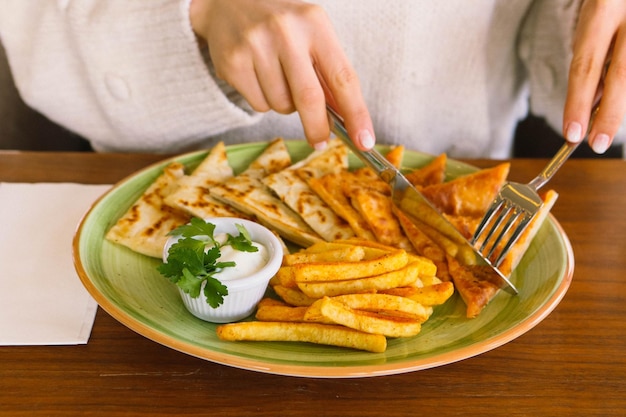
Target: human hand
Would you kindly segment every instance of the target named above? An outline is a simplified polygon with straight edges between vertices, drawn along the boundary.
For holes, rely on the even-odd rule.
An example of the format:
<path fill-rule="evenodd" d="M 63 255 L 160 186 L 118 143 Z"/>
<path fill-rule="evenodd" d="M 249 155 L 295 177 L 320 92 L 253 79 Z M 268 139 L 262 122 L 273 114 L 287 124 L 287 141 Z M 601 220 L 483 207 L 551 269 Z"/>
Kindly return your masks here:
<path fill-rule="evenodd" d="M 328 139 L 330 131 L 326 108 L 326 100 L 343 116 L 347 131 L 358 147 L 364 150 L 370 149 L 375 143 L 371 119 L 362 95 L 357 75 L 341 47 L 328 17 L 320 6 L 296 0 L 192 0 L 190 7 L 190 20 L 195 33 L 207 42 L 210 55 L 218 77 L 224 80 L 241 94 L 255 111 L 263 112 L 271 110 L 284 114 L 298 111 L 308 141 L 315 148 L 322 148 Z"/>
<path fill-rule="evenodd" d="M 599 93 L 602 94 L 599 110 L 589 132 L 589 142 L 593 150 L 598 153 L 603 153 L 609 148 L 626 112 L 626 2 L 622 0 L 585 0 L 582 4 L 576 29 L 573 48 L 573 58 L 570 69 L 567 95 L 564 113 L 563 133 L 566 139 L 572 142 L 578 142 L 583 139 L 589 123 L 589 115 Z M 605 64 L 610 61 L 605 75 Z"/>

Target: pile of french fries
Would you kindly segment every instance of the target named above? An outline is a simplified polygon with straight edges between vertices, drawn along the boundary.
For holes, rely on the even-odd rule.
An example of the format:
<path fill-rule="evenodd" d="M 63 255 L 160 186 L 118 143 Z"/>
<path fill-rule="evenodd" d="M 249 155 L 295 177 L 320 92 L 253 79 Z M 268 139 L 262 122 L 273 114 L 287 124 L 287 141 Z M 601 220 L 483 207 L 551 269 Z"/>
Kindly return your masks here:
<path fill-rule="evenodd" d="M 418 335 L 423 323 L 431 316 L 434 306 L 442 304 L 455 292 L 452 282 L 442 281 L 435 276 L 437 268 L 431 260 L 397 248 L 370 241 L 350 239 L 318 243 L 294 253 L 285 255 L 282 266 L 270 283 L 277 297 L 264 299 L 259 303 L 255 321 L 218 325 L 217 334 L 220 339 L 232 341 L 286 341 L 307 342 L 351 348 L 373 352 L 385 352 L 388 338 L 408 337 Z"/>

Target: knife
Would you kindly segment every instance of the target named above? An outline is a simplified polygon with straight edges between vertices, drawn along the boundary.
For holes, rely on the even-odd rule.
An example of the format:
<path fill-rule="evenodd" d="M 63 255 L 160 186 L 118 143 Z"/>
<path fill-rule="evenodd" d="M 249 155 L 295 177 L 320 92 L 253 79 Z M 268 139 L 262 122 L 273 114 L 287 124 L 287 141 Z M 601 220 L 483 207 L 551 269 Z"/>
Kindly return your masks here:
<path fill-rule="evenodd" d="M 347 133 L 342 117 L 331 107 L 327 104 L 327 110 L 331 125 L 331 131 L 348 146 L 351 151 L 376 172 L 381 179 L 390 185 L 392 192 L 392 200 L 395 205 L 412 219 L 416 219 L 434 228 L 445 237 L 455 243 L 465 264 L 485 265 L 492 269 L 500 287 L 509 293 L 514 295 L 518 294 L 518 290 L 500 270 L 487 259 L 480 254 L 471 244 L 406 178 L 402 173 L 375 149 L 364 151 L 358 149 Z"/>

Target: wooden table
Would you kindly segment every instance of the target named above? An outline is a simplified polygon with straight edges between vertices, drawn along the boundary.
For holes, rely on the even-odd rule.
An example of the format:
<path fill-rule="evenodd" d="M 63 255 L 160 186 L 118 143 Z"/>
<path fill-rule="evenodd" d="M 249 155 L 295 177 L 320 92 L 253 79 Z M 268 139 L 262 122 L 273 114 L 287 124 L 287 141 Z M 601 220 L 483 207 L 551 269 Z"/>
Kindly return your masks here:
<path fill-rule="evenodd" d="M 561 305 L 534 329 L 508 344 L 473 358 L 433 369 L 391 376 L 357 379 L 314 379 L 278 376 L 236 369 L 195 358 L 159 345 L 127 329 L 102 310 L 98 311 L 91 338 L 87 345 L 59 347 L 0 347 L 0 415 L 15 416 L 121 415 L 304 416 L 384 416 L 431 415 L 494 416 L 513 415 L 536 416 L 595 416 L 626 415 L 626 160 L 570 160 L 550 184 L 561 194 L 553 213 L 572 241 L 576 262 L 573 282 Z M 72 181 L 86 183 L 111 183 L 162 157 L 153 155 L 113 155 L 85 153 L 34 153 L 0 152 L 0 182 Z M 526 181 L 539 171 L 545 160 L 513 160 L 511 178 Z M 469 161 L 480 166 L 493 166 L 493 161 Z"/>

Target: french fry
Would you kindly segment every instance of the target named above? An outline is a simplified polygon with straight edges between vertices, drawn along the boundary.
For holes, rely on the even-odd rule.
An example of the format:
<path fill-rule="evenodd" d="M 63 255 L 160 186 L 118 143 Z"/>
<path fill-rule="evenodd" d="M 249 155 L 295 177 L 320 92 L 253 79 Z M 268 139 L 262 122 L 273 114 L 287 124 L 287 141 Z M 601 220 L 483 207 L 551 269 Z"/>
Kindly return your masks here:
<path fill-rule="evenodd" d="M 386 245 L 373 240 L 363 240 L 356 238 L 350 238 L 352 239 L 337 240 L 336 242 L 341 244 L 354 245 L 362 247 L 365 253 L 364 260 L 369 260 L 381 257 L 388 253 L 397 251 L 399 248 L 387 245 Z"/>
<path fill-rule="evenodd" d="M 433 262 L 433 261 L 425 257 L 414 254 L 408 254 L 409 260 L 409 264 L 416 264 L 419 268 L 419 278 L 426 277 L 431 277 L 437 275 L 437 266 Z"/>
<path fill-rule="evenodd" d="M 297 287 L 293 288 L 289 287 L 285 287 L 281 285 L 277 285 L 272 287 L 277 295 L 284 301 L 288 304 L 294 306 L 309 306 L 314 303 L 316 299 L 310 297 L 305 294 Z"/>
<path fill-rule="evenodd" d="M 403 250 L 398 250 L 386 254 L 378 258 L 357 262 L 332 262 L 322 263 L 300 264 L 292 266 L 295 279 L 297 283 L 321 281 L 327 281 L 350 280 L 382 274 L 387 271 L 400 269 L 407 265 L 408 261 L 407 253 Z"/>
<path fill-rule="evenodd" d="M 416 321 L 423 323 L 432 315 L 433 309 L 429 306 L 427 307 L 412 299 L 390 294 L 378 293 L 370 293 L 366 294 L 352 294 L 334 297 L 333 300 L 340 302 L 353 309 L 374 312 L 385 315 L 409 318 Z"/>
<path fill-rule="evenodd" d="M 275 275 L 268 281 L 269 286 L 273 287 L 281 284 L 279 277 L 276 275 Z"/>
<path fill-rule="evenodd" d="M 389 337 L 408 337 L 417 335 L 421 330 L 421 323 L 411 318 L 385 315 L 372 312 L 352 309 L 339 301 L 327 297 L 322 300 L 320 308 L 322 315 L 341 325 L 357 330 L 369 333 L 383 335 Z"/>
<path fill-rule="evenodd" d="M 324 299 L 318 299 L 312 304 L 308 307 L 305 313 L 304 318 L 304 322 L 310 322 L 325 323 L 334 324 L 334 322 L 324 317 L 321 312 L 321 303 Z"/>
<path fill-rule="evenodd" d="M 303 322 L 307 307 L 295 307 L 287 305 L 283 303 L 265 303 L 261 302 L 257 307 L 257 311 L 255 316 L 257 320 L 262 321 L 291 322 Z"/>
<path fill-rule="evenodd" d="M 347 246 L 353 246 L 346 243 L 345 244 L 346 240 L 336 240 L 328 242 L 326 241 L 322 242 L 318 242 L 304 249 L 300 250 L 300 252 L 315 253 L 320 253 L 339 249 L 343 249 Z"/>
<path fill-rule="evenodd" d="M 420 271 L 420 264 L 416 263 L 412 263 L 402 268 L 378 275 L 364 278 L 340 281 L 324 282 L 298 282 L 297 284 L 304 294 L 312 298 L 321 298 L 325 296 L 334 296 L 357 293 L 372 292 L 379 290 L 412 285 L 419 279 Z"/>
<path fill-rule="evenodd" d="M 374 241 L 355 238 L 349 239 L 342 239 L 329 242 L 320 242 L 300 251 L 301 252 L 318 253 L 335 250 L 344 249 L 347 247 L 359 246 L 364 253 L 363 260 L 367 260 L 380 257 L 390 252 L 394 252 L 398 250 L 398 248 L 384 245 Z"/>
<path fill-rule="evenodd" d="M 438 284 L 444 281 L 437 276 L 421 276 L 420 279 L 422 286 L 428 286 Z"/>
<path fill-rule="evenodd" d="M 328 324 L 336 324 L 334 321 L 324 316 L 321 311 L 321 303 L 324 299 L 316 300 L 312 305 L 308 307 L 304 315 L 304 322 L 310 322 Z"/>
<path fill-rule="evenodd" d="M 379 291 L 382 294 L 389 294 L 408 298 L 417 302 L 425 306 L 435 306 L 443 304 L 451 297 L 454 292 L 454 286 L 452 282 L 448 281 L 422 287 L 402 287 Z"/>
<path fill-rule="evenodd" d="M 279 285 L 288 288 L 296 288 L 297 284 L 295 278 L 295 271 L 294 266 L 290 266 L 281 266 L 274 277 L 270 281 L 270 285 L 275 286 Z"/>
<path fill-rule="evenodd" d="M 370 334 L 341 326 L 315 323 L 259 322 L 248 322 L 232 323 L 218 326 L 216 330 L 218 336 L 221 340 L 232 341 L 273 341 L 306 342 L 350 348 L 378 353 L 386 351 L 387 342 L 385 336 L 378 334 Z"/>
<path fill-rule="evenodd" d="M 344 239 L 335 241 L 336 244 L 354 245 L 359 246 L 379 249 L 384 252 L 393 252 L 398 250 L 398 248 L 393 246 L 387 245 L 376 241 L 370 240 L 366 240 L 355 238 L 351 238 L 349 239 Z"/>
<path fill-rule="evenodd" d="M 363 259 L 365 255 L 365 252 L 363 248 L 358 246 L 347 246 L 321 252 L 315 252 L 301 251 L 291 254 L 284 255 L 283 265 L 291 266 L 293 265 L 305 263 L 334 262 L 342 261 L 347 262 L 357 262 Z"/>
<path fill-rule="evenodd" d="M 265 297 L 261 299 L 257 305 L 257 308 L 265 307 L 270 306 L 283 306 L 288 305 L 284 303 L 284 302 L 267 297 Z"/>
<path fill-rule="evenodd" d="M 331 320 L 326 318 L 320 313 L 319 303 L 314 303 L 310 306 L 293 306 L 280 301 L 269 298 L 264 298 L 259 303 L 257 307 L 257 311 L 255 316 L 257 320 L 268 322 L 312 322 L 328 324 L 336 324 Z"/>

